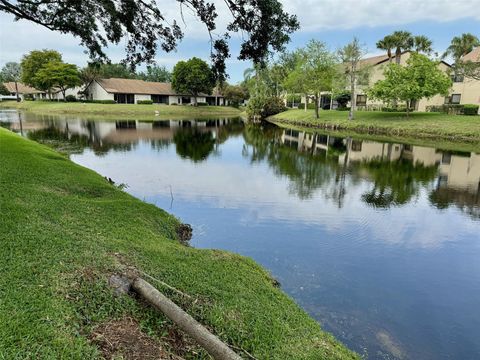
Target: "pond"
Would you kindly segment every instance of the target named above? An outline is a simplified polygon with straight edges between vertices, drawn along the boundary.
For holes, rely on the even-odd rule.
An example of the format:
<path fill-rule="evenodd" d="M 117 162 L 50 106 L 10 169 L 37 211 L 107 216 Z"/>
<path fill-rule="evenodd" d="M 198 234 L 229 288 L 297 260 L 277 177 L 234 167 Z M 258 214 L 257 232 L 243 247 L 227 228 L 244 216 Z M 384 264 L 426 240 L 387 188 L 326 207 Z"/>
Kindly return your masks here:
<path fill-rule="evenodd" d="M 2 126 L 68 153 L 72 160 L 126 186 L 125 191 L 174 214 L 193 227 L 192 246 L 224 249 L 251 257 L 271 271 L 286 292 L 327 330 L 349 347 L 370 359 L 480 359 L 480 154 L 439 149 L 402 143 L 385 143 L 304 132 L 267 125 L 246 125 L 239 119 L 211 119 L 200 121 L 159 120 L 155 121 L 93 121 L 73 116 L 55 118 L 3 110 L 0 114 Z"/>

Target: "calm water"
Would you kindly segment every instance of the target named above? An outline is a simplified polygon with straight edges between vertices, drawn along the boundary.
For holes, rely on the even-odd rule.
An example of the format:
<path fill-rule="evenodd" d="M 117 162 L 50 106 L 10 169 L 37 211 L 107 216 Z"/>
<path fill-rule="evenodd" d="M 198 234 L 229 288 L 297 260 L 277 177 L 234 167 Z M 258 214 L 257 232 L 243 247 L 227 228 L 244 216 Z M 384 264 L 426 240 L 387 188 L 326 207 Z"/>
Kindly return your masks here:
<path fill-rule="evenodd" d="M 282 129 L 271 126 L 245 126 L 237 119 L 222 119 L 197 122 L 160 121 L 150 122 L 133 121 L 93 122 L 77 117 L 51 118 L 23 114 L 21 127 L 17 112 L 2 112 L 0 116 L 2 125 L 31 138 L 59 146 L 76 162 L 129 187 L 126 191 L 173 213 L 194 227 L 193 247 L 227 249 L 253 258 L 271 271 L 280 282 L 283 289 L 328 330 L 349 347 L 371 359 L 480 359 L 480 154 L 440 150 L 427 147 L 346 139 Z"/>

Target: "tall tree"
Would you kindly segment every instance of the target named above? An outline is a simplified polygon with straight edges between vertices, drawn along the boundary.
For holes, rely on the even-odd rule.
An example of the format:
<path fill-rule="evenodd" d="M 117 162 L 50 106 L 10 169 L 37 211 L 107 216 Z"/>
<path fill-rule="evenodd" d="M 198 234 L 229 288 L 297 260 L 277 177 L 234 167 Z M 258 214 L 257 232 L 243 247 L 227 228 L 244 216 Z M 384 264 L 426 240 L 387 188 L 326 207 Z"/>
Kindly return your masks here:
<path fill-rule="evenodd" d="M 137 76 L 137 78 L 147 81 L 158 82 L 171 82 L 172 78 L 172 73 L 164 66 L 160 66 L 156 64 L 155 64 L 147 66 L 146 72 L 140 72 Z"/>
<path fill-rule="evenodd" d="M 432 53 L 433 50 L 432 45 L 433 44 L 431 40 L 427 37 L 423 35 L 416 35 L 418 36 L 414 36 L 414 50 L 419 53 L 424 53 L 428 55 L 428 54 Z"/>
<path fill-rule="evenodd" d="M 393 39 L 392 35 L 387 35 L 382 39 L 377 42 L 376 45 L 378 49 L 387 51 L 387 54 L 389 62 L 391 63 L 392 59 L 392 51 L 395 47 L 394 39 Z"/>
<path fill-rule="evenodd" d="M 86 47 L 92 60 L 107 60 L 104 49 L 109 43 L 118 44 L 125 41 L 126 62 L 133 66 L 142 62 L 152 62 L 159 47 L 166 52 L 173 51 L 183 36 L 183 31 L 176 21 L 162 11 L 155 0 L 134 1 L 130 0 L 107 0 L 103 1 L 89 0 L 76 1 L 70 0 L 47 1 L 42 0 L 16 1 L 0 0 L 0 11 L 15 15 L 15 20 L 24 19 L 41 25 L 51 30 L 71 34 L 80 39 L 82 45 Z M 270 50 L 281 51 L 289 40 L 289 35 L 299 27 L 296 17 L 286 13 L 278 0 L 227 0 L 223 2 L 231 15 L 226 27 L 227 31 L 222 35 L 215 35 L 219 5 L 205 0 L 176 0 L 180 5 L 178 16 L 183 19 L 183 9 L 188 8 L 205 26 L 212 38 L 211 55 L 216 77 L 221 78 L 225 76 L 225 59 L 231 55 L 228 43 L 231 33 L 242 32 L 243 37 L 238 58 L 242 60 L 251 60 L 255 63 L 262 63 L 266 58 Z"/>
<path fill-rule="evenodd" d="M 361 72 L 365 73 L 369 70 L 366 68 L 360 69 L 359 65 L 361 60 L 367 51 L 362 47 L 357 38 L 354 38 L 353 41 L 348 44 L 339 50 L 339 55 L 343 63 L 346 67 L 346 74 L 350 84 L 350 102 L 351 104 L 349 114 L 349 119 L 352 120 L 354 119 L 354 115 L 356 108 L 356 87 L 360 76 L 367 76 L 364 74 L 360 74 Z"/>
<path fill-rule="evenodd" d="M 215 85 L 215 80 L 211 69 L 206 62 L 198 58 L 194 57 L 187 61 L 181 61 L 176 64 L 173 70 L 172 79 L 172 87 L 179 93 L 184 93 L 191 94 L 195 100 L 194 104 L 197 105 L 197 98 L 200 92 L 211 94 L 212 90 Z"/>
<path fill-rule="evenodd" d="M 429 59 L 425 55 L 414 53 L 407 61 L 406 67 L 395 64 L 389 64 L 384 73 L 385 79 L 377 81 L 368 92 L 369 97 L 381 100 L 385 102 L 402 101 L 406 103 L 408 117 L 412 101 L 417 101 L 423 98 L 430 98 L 436 94 L 447 95 L 452 83 L 451 78 L 438 67 L 439 63 Z"/>
<path fill-rule="evenodd" d="M 4 66 L 1 71 L 0 76 L 2 80 L 2 81 L 9 82 L 14 82 L 17 101 L 18 103 L 20 99 L 18 88 L 18 82 L 20 81 L 21 77 L 21 68 L 19 64 L 15 62 L 9 62 L 4 65 Z"/>
<path fill-rule="evenodd" d="M 79 72 L 76 66 L 72 64 L 69 64 L 56 61 L 58 62 L 50 62 L 43 66 L 37 73 L 35 77 L 35 82 L 43 84 L 49 88 L 49 90 L 54 87 L 58 88 L 62 92 L 64 100 L 66 99 L 66 91 L 71 88 L 81 85 L 82 83 Z"/>
<path fill-rule="evenodd" d="M 54 50 L 49 50 L 45 49 L 43 50 L 36 50 L 32 51 L 28 54 L 23 56 L 21 63 L 22 77 L 21 75 L 22 82 L 26 84 L 41 90 L 46 90 L 48 89 L 42 88 L 42 84 L 35 81 L 35 77 L 38 71 L 49 62 L 62 62 L 62 57 L 60 53 Z"/>
<path fill-rule="evenodd" d="M 464 33 L 460 36 L 457 36 L 452 39 L 451 43 L 442 56 L 444 58 L 448 56 L 452 56 L 455 62 L 457 62 L 464 56 L 472 51 L 476 47 L 480 46 L 480 41 L 478 37 L 470 33 Z"/>
<path fill-rule="evenodd" d="M 395 59 L 397 64 L 400 64 L 402 52 L 410 50 L 414 47 L 414 39 L 411 33 L 407 31 L 396 31 L 390 35 L 394 44 L 395 52 Z"/>

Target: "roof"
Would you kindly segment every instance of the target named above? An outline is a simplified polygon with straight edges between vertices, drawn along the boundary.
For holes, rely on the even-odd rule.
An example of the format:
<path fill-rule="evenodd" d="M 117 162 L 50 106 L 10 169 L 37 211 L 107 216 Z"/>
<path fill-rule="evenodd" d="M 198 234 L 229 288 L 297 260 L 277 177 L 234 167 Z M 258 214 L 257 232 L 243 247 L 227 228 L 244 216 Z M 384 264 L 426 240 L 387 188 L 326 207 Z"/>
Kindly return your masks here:
<path fill-rule="evenodd" d="M 359 61 L 359 65 L 362 66 L 371 66 L 376 65 L 383 62 L 388 60 L 389 59 L 388 54 L 383 54 L 385 55 L 380 55 L 367 58 L 365 58 Z M 394 59 L 394 56 L 392 56 L 392 59 Z"/>
<path fill-rule="evenodd" d="M 134 79 L 112 78 L 105 79 L 100 79 L 96 80 L 103 89 L 109 93 L 125 93 L 134 94 L 157 95 L 190 95 L 188 94 L 179 94 L 172 88 L 171 83 L 161 82 L 150 82 L 142 80 Z M 213 94 L 219 95 L 215 89 Z M 199 96 L 206 96 L 208 95 L 203 93 Z"/>
<path fill-rule="evenodd" d="M 463 56 L 462 59 L 464 61 L 480 62 L 480 47 L 477 47 L 474 49 L 469 53 Z"/>
<path fill-rule="evenodd" d="M 31 87 L 19 82 L 17 82 L 18 92 L 21 94 L 33 94 L 42 93 L 43 91 L 35 89 L 36 88 Z M 16 91 L 15 82 L 4 82 L 3 84 L 7 90 L 11 93 L 16 93 Z"/>

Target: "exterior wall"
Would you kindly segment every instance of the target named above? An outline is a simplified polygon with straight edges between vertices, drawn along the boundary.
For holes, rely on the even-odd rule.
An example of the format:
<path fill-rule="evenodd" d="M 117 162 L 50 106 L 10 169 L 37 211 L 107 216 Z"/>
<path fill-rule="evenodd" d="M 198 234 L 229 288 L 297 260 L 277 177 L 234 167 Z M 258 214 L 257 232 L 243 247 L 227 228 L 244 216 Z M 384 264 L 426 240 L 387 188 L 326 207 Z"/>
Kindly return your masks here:
<path fill-rule="evenodd" d="M 151 95 L 147 94 L 136 94 L 134 95 L 135 103 L 138 103 L 138 101 L 151 100 Z"/>
<path fill-rule="evenodd" d="M 167 102 L 171 105 L 172 104 L 181 104 L 181 97 L 179 96 L 174 95 L 170 95 L 169 98 L 169 102 Z"/>
<path fill-rule="evenodd" d="M 113 93 L 109 93 L 104 90 L 96 81 L 94 81 L 87 87 L 86 91 L 88 95 L 88 99 L 95 100 L 114 100 L 114 96 Z"/>

